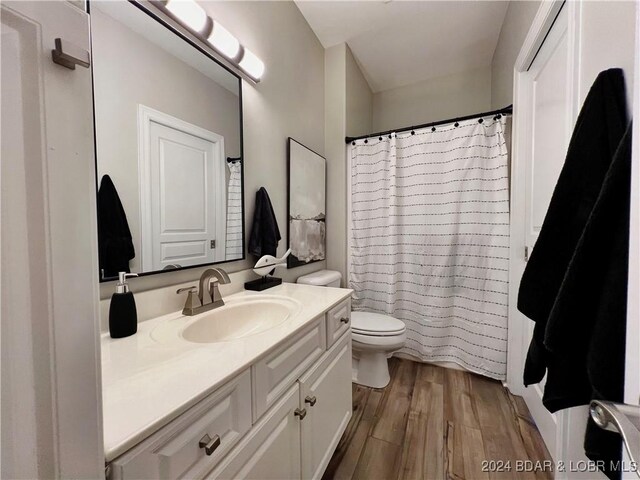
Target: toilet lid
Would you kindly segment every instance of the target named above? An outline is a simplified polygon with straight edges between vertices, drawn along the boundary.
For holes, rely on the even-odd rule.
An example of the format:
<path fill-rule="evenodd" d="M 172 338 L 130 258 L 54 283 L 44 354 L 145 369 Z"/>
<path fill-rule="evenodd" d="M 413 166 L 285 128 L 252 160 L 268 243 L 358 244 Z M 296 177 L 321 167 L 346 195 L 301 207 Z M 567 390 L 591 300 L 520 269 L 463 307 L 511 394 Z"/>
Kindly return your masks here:
<path fill-rule="evenodd" d="M 368 312 L 351 312 L 351 327 L 353 332 L 357 333 L 375 335 L 392 335 L 401 333 L 405 331 L 405 324 L 400 320 L 387 315 Z"/>

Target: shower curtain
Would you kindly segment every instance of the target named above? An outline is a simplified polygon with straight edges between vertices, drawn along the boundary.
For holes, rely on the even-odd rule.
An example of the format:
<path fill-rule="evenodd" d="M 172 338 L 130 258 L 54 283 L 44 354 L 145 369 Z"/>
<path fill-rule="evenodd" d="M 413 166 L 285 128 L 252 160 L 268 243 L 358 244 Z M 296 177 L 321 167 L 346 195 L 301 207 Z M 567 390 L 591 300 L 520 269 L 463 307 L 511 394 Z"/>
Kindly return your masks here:
<path fill-rule="evenodd" d="M 232 162 L 226 162 L 230 173 L 227 188 L 227 210 L 226 229 L 225 258 L 228 260 L 234 260 L 242 258 L 243 254 L 242 229 L 242 204 L 241 175 L 242 167 L 240 159 Z"/>
<path fill-rule="evenodd" d="M 351 167 L 351 208 L 349 264 L 349 283 L 353 291 L 353 310 L 385 313 L 405 321 L 408 340 L 401 352 L 426 362 L 453 362 L 471 371 L 497 379 L 506 379 L 509 224 L 508 156 L 504 134 L 505 116 L 482 118 L 356 141 L 349 148 Z"/>

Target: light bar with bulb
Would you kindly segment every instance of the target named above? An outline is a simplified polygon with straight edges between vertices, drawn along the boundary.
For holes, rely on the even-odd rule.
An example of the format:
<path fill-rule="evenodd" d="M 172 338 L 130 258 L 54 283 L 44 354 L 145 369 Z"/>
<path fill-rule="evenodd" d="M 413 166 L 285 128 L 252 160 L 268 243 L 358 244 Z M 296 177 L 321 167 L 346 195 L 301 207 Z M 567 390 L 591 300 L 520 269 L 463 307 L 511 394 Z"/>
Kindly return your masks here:
<path fill-rule="evenodd" d="M 265 65 L 254 53 L 241 45 L 237 38 L 219 23 L 210 18 L 202 7 L 194 0 L 151 0 L 151 3 L 166 11 L 175 19 L 194 34 L 201 41 L 212 47 L 253 80 L 259 82 L 265 70 Z"/>
<path fill-rule="evenodd" d="M 228 58 L 231 59 L 235 59 L 240 51 L 240 43 L 231 33 L 218 22 L 214 21 L 213 29 L 212 32 L 208 38 L 208 42 L 217 50 Z"/>
<path fill-rule="evenodd" d="M 239 63 L 239 67 L 255 80 L 259 80 L 263 74 L 265 67 L 264 63 L 252 52 L 248 49 L 244 48 L 243 54 L 241 59 Z"/>
<path fill-rule="evenodd" d="M 164 7 L 175 17 L 183 23 L 187 27 L 197 33 L 202 33 L 207 25 L 208 17 L 204 9 L 193 0 L 167 0 Z"/>

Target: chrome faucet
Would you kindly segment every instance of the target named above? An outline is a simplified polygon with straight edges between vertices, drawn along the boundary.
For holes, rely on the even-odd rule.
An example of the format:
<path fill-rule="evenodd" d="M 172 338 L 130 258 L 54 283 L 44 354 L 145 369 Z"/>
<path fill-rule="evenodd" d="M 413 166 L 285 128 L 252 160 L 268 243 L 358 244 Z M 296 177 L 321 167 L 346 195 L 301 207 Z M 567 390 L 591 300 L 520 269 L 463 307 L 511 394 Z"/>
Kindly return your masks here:
<path fill-rule="evenodd" d="M 201 276 L 199 282 L 199 288 L 192 286 L 178 289 L 175 293 L 179 294 L 185 292 L 189 292 L 182 313 L 189 316 L 196 315 L 224 305 L 224 302 L 218 288 L 219 284 L 226 284 L 230 283 L 230 279 L 227 273 L 221 268 L 211 268 L 204 271 Z"/>

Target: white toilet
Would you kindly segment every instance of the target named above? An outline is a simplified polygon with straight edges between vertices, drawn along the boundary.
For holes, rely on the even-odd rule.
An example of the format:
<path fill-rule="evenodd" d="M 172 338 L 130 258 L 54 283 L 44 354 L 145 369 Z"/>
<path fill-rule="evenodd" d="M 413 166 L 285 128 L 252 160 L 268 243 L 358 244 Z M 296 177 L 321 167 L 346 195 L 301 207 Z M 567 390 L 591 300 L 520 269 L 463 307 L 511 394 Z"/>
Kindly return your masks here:
<path fill-rule="evenodd" d="M 385 387 L 389 382 L 390 378 L 387 360 L 393 352 L 399 349 L 404 345 L 406 338 L 406 326 L 401 320 L 382 314 L 366 312 L 351 312 L 351 325 L 353 360 L 352 378 L 354 383 L 375 388 Z M 335 287 L 340 287 L 341 274 L 336 271 L 322 270 L 298 278 L 297 283 L 320 286 Z"/>

